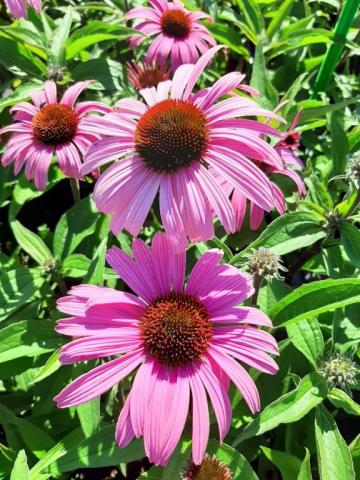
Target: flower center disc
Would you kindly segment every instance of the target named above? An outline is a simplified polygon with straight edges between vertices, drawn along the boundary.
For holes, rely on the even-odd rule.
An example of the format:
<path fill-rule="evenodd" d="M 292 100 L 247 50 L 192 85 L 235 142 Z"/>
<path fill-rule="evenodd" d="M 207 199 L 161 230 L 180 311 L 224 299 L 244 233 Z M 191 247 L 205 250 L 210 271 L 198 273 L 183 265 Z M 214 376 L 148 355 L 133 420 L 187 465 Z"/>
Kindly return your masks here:
<path fill-rule="evenodd" d="M 192 26 L 190 17 L 181 9 L 174 8 L 167 11 L 163 14 L 161 18 L 161 22 L 162 32 L 170 37 L 181 39 L 186 38 L 189 34 Z"/>
<path fill-rule="evenodd" d="M 185 480 L 232 480 L 232 474 L 227 465 L 224 464 L 219 461 L 216 456 L 212 456 L 206 455 L 203 460 L 202 465 L 196 465 L 191 463 L 188 467 L 183 478 Z"/>
<path fill-rule="evenodd" d="M 45 106 L 33 117 L 32 124 L 33 133 L 37 140 L 46 145 L 56 145 L 65 143 L 71 141 L 75 135 L 77 130 L 78 120 L 77 115 L 70 106 L 59 104 L 50 104 Z"/>
<path fill-rule="evenodd" d="M 164 81 L 165 74 L 163 70 L 160 68 L 147 68 L 149 69 L 144 69 L 144 71 L 138 75 L 138 80 L 141 87 L 142 88 L 146 88 L 155 87 L 162 81 Z"/>
<path fill-rule="evenodd" d="M 207 350 L 212 337 L 212 328 L 207 311 L 200 301 L 194 297 L 185 293 L 179 292 L 172 292 L 164 296 L 157 299 L 147 307 L 142 319 L 141 330 L 145 349 L 147 353 L 154 357 L 162 364 L 168 366 L 176 366 L 185 365 L 201 358 Z"/>
<path fill-rule="evenodd" d="M 175 172 L 181 168 L 188 166 L 194 161 L 200 161 L 207 148 L 209 133 L 206 118 L 202 111 L 189 102 L 169 99 L 158 103 L 152 107 L 140 118 L 135 131 L 135 143 L 138 154 L 142 157 L 149 168 L 159 172 Z"/>

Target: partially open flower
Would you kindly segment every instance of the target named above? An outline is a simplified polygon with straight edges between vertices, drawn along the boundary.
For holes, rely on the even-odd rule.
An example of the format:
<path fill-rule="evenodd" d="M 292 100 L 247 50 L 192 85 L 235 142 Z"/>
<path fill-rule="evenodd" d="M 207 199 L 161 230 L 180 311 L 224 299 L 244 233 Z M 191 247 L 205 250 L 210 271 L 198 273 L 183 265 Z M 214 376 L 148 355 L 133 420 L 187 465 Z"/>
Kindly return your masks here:
<path fill-rule="evenodd" d="M 200 465 L 197 465 L 192 462 L 190 462 L 182 476 L 182 480 L 232 480 L 232 473 L 228 466 L 220 461 L 215 455 L 212 456 L 206 455 Z"/>
<path fill-rule="evenodd" d="M 167 69 L 165 64 L 159 65 L 155 63 L 149 65 L 145 63 L 141 64 L 137 64 L 133 62 L 127 64 L 128 79 L 134 86 L 136 90 L 140 90 L 145 88 L 156 87 L 161 82 L 168 80 L 171 72 Z"/>
<path fill-rule="evenodd" d="M 282 160 L 282 166 L 276 166 L 264 163 L 257 163 L 258 167 L 269 177 L 274 174 L 288 177 L 295 183 L 297 190 L 299 196 L 304 196 L 307 192 L 303 181 L 300 175 L 295 169 L 302 170 L 304 166 L 301 160 L 296 156 L 294 152 L 300 145 L 300 133 L 294 130 L 298 122 L 302 112 L 299 110 L 287 132 L 281 134 L 280 140 L 275 144 L 274 148 Z M 236 231 L 241 230 L 246 213 L 247 199 L 241 192 L 234 191 L 232 195 L 232 204 L 234 208 L 236 219 Z M 257 230 L 262 223 L 265 211 L 257 204 L 250 200 L 250 216 L 249 221 L 250 230 Z M 275 207 L 280 215 L 286 213 L 286 206 L 284 194 L 278 185 L 272 180 L 270 184 L 272 189 L 275 202 Z M 278 110 L 279 107 L 273 111 Z"/>
<path fill-rule="evenodd" d="M 345 391 L 349 390 L 353 386 L 357 383 L 356 378 L 359 372 L 356 363 L 352 359 L 345 355 L 337 353 L 324 362 L 323 370 L 322 368 L 321 372 L 322 374 L 327 381 L 330 388 L 338 387 Z"/>
<path fill-rule="evenodd" d="M 270 279 L 273 278 L 282 278 L 280 273 L 288 270 L 282 265 L 282 261 L 280 256 L 270 250 L 263 247 L 261 247 L 257 250 L 253 249 L 252 253 L 247 255 L 247 266 L 251 274 L 257 274 L 262 277 Z"/>

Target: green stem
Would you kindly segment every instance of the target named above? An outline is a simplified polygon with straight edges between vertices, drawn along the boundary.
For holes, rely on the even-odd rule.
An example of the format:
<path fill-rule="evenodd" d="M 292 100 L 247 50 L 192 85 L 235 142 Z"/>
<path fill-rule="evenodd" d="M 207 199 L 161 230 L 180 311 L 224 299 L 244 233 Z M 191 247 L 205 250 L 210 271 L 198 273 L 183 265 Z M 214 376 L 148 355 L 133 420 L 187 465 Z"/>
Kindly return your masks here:
<path fill-rule="evenodd" d="M 258 273 L 256 271 L 253 275 L 253 279 L 254 293 L 251 299 L 251 303 L 253 306 L 257 306 L 257 301 L 260 288 L 264 277 Z"/>
<path fill-rule="evenodd" d="M 74 202 L 76 203 L 80 201 L 81 200 L 80 191 L 79 179 L 70 178 L 70 184 L 73 196 Z"/>
<path fill-rule="evenodd" d="M 317 76 L 315 82 L 312 98 L 316 98 L 320 92 L 326 91 L 327 85 L 332 77 L 344 48 L 349 30 L 353 23 L 359 7 L 360 5 L 360 0 L 346 0 L 343 5 L 334 32 L 334 43 L 330 45 L 326 53 Z"/>

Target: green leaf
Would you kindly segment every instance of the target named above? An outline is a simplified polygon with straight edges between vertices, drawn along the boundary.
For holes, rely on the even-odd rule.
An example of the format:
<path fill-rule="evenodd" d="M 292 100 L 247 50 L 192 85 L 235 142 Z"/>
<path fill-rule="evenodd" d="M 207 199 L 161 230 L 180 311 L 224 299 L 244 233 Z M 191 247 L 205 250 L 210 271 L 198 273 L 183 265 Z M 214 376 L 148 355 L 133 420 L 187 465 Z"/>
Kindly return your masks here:
<path fill-rule="evenodd" d="M 360 478 L 360 433 L 351 443 L 349 447 L 352 456 L 355 473 L 355 478 Z"/>
<path fill-rule="evenodd" d="M 330 115 L 330 123 L 331 145 L 332 167 L 331 175 L 339 175 L 343 174 L 347 164 L 347 157 L 349 150 L 349 143 L 346 134 L 342 125 L 340 121 L 341 116 L 342 116 L 340 112 L 336 111 Z"/>
<path fill-rule="evenodd" d="M 36 383 L 40 382 L 52 374 L 56 371 L 61 367 L 61 365 L 59 361 L 59 350 L 56 350 L 48 359 L 44 365 L 39 371 L 34 379 L 32 383 Z"/>
<path fill-rule="evenodd" d="M 13 92 L 0 99 L 0 113 L 6 108 L 16 104 L 29 98 L 31 93 L 38 90 L 42 87 L 42 82 L 34 80 L 27 83 L 22 84 L 16 88 Z"/>
<path fill-rule="evenodd" d="M 12 222 L 11 223 L 11 227 L 15 237 L 18 243 L 24 251 L 30 255 L 38 264 L 44 266 L 53 264 L 55 261 L 50 250 L 41 238 L 33 232 L 25 227 L 17 220 Z"/>
<path fill-rule="evenodd" d="M 25 451 L 26 450 L 20 450 L 18 454 L 13 468 L 11 474 L 10 480 L 30 480 L 30 476 L 29 469 L 27 462 L 27 457 Z"/>
<path fill-rule="evenodd" d="M 249 463 L 243 455 L 239 452 L 230 446 L 224 443 L 220 443 L 215 440 L 210 440 L 208 444 L 207 451 L 208 455 L 214 455 L 218 458 L 229 467 L 233 474 L 233 479 L 240 480 L 258 480 L 258 477 Z"/>
<path fill-rule="evenodd" d="M 245 47 L 240 44 L 240 38 L 239 33 L 228 25 L 224 23 L 216 23 L 207 25 L 207 27 L 218 42 L 226 45 L 233 51 L 238 54 L 245 57 L 245 59 L 249 59 L 249 51 Z"/>
<path fill-rule="evenodd" d="M 133 33 L 138 34 L 138 32 L 132 29 L 123 26 L 108 24 L 98 21 L 92 21 L 83 27 L 77 30 L 68 40 L 67 45 L 66 59 L 68 60 L 72 59 L 82 51 L 91 46 L 107 40 L 114 40 L 118 41 L 129 38 Z"/>
<path fill-rule="evenodd" d="M 295 456 L 291 454 L 284 452 L 276 450 L 271 449 L 260 445 L 260 448 L 268 460 L 270 461 L 280 470 L 283 480 L 294 479 L 297 477 L 300 470 L 301 465 L 301 461 Z"/>
<path fill-rule="evenodd" d="M 15 187 L 13 191 L 13 197 L 10 205 L 9 216 L 9 220 L 14 221 L 17 215 L 26 202 L 28 202 L 44 194 L 44 192 L 37 189 L 36 188 L 33 183 L 28 181 L 22 174 L 17 180 Z M 46 192 L 50 190 L 54 186 L 64 177 L 60 169 L 50 167 L 49 176 L 46 188 Z"/>
<path fill-rule="evenodd" d="M 303 461 L 298 475 L 297 480 L 312 480 L 311 466 L 310 461 L 310 455 L 309 450 L 305 447 L 306 452 L 305 457 Z"/>
<path fill-rule="evenodd" d="M 114 465 L 121 463 L 128 463 L 143 458 L 145 455 L 143 447 L 143 440 L 134 440 L 125 448 L 119 449 L 114 438 L 114 425 L 108 425 L 97 432 L 90 438 L 84 440 L 58 460 L 55 466 L 52 467 L 51 472 L 55 475 L 59 472 L 63 473 L 81 468 L 96 468 Z"/>
<path fill-rule="evenodd" d="M 52 38 L 50 50 L 48 55 L 49 57 L 49 63 L 57 66 L 61 66 L 65 65 L 66 45 L 66 41 L 70 33 L 71 26 L 73 17 L 73 12 L 72 7 L 66 7 L 66 12 L 63 18 L 59 22 L 59 24 L 53 33 Z"/>
<path fill-rule="evenodd" d="M 313 372 L 303 378 L 296 389 L 280 397 L 272 403 L 267 406 L 252 422 L 245 427 L 243 431 L 234 441 L 233 446 L 237 445 L 241 442 L 249 438 L 260 435 L 275 428 L 281 424 L 285 424 L 295 422 L 302 418 L 312 409 L 323 401 L 327 394 L 327 386 L 325 381 L 317 372 Z"/>
<path fill-rule="evenodd" d="M 156 480 L 172 480 L 176 479 L 181 478 L 181 474 L 184 470 L 188 462 L 191 449 L 191 441 L 186 439 L 180 442 L 171 456 L 169 461 L 165 468 L 159 467 L 154 467 L 149 470 L 139 477 L 139 479 Z"/>
<path fill-rule="evenodd" d="M 82 429 L 84 433 L 86 438 L 91 437 L 99 428 L 101 418 L 100 415 L 100 397 L 95 398 L 77 407 L 77 411 Z"/>
<path fill-rule="evenodd" d="M 73 252 L 83 239 L 95 232 L 96 224 L 98 216 L 95 206 L 90 197 L 87 197 L 78 202 L 63 215 L 60 220 L 55 229 L 53 250 L 55 255 L 60 258 L 64 258 Z"/>
<path fill-rule="evenodd" d="M 79 428 L 67 435 L 58 443 L 45 453 L 39 461 L 32 467 L 31 472 L 31 480 L 41 480 L 42 476 L 42 472 L 48 471 L 49 467 L 62 457 L 66 455 L 70 451 L 75 448 L 76 448 L 79 443 L 84 440 L 84 435 L 81 429 Z"/>
<path fill-rule="evenodd" d="M 303 109 L 302 115 L 299 121 L 299 124 L 302 125 L 314 119 L 323 119 L 326 114 L 341 110 L 350 105 L 357 102 L 357 99 L 352 98 L 347 100 L 329 105 L 314 106 L 313 107 L 311 101 L 307 103 L 301 102 L 300 101 L 298 107 Z"/>
<path fill-rule="evenodd" d="M 46 72 L 46 67 L 41 60 L 24 47 L 15 41 L 0 36 L 0 63 L 5 69 L 17 71 L 18 70 L 27 74 L 31 77 L 41 78 L 42 74 Z"/>
<path fill-rule="evenodd" d="M 15 415 L 7 408 L 4 405 L 0 404 L 0 422 L 5 432 L 8 443 L 14 449 L 19 449 L 25 446 L 37 457 L 40 458 L 46 451 L 50 447 L 55 444 L 54 443 L 53 439 L 43 430 L 31 422 L 31 421 L 20 418 Z"/>
<path fill-rule="evenodd" d="M 103 285 L 105 269 L 105 255 L 107 247 L 107 236 L 101 242 L 95 253 L 94 258 L 91 263 L 87 274 L 84 279 L 84 283 L 99 285 Z"/>
<path fill-rule="evenodd" d="M 40 289 L 44 285 L 45 281 L 40 271 L 36 269 L 24 268 L 19 268 L 9 271 L 0 270 L 0 321 L 5 319 L 12 314 L 13 314 L 27 303 L 36 298 L 40 298 L 41 294 Z"/>
<path fill-rule="evenodd" d="M 331 402 L 336 408 L 340 408 L 350 415 L 360 416 L 360 405 L 353 400 L 347 393 L 337 388 L 333 388 L 328 394 L 328 398 Z"/>
<path fill-rule="evenodd" d="M 315 432 L 318 460 L 320 480 L 355 480 L 355 475 L 351 455 L 349 449 L 341 435 L 333 418 L 323 405 L 319 405 L 316 410 L 315 427 Z"/>
<path fill-rule="evenodd" d="M 262 232 L 260 236 L 245 249 L 231 259 L 230 263 L 235 264 L 246 258 L 245 254 L 249 253 L 253 248 L 265 247 L 280 255 L 283 255 L 307 246 L 311 245 L 326 236 L 319 223 L 318 217 L 314 214 L 309 212 L 303 212 L 299 211 L 286 214 L 279 217 L 275 220 Z"/>
<path fill-rule="evenodd" d="M 275 326 L 284 326 L 291 322 L 296 322 L 304 319 L 308 319 L 322 313 L 330 311 L 352 304 L 360 302 L 360 279 L 344 278 L 346 279 L 328 279 L 319 281 L 315 281 L 309 284 L 304 284 L 279 301 L 273 308 L 269 314 L 272 319 Z"/>
<path fill-rule="evenodd" d="M 289 324 L 286 328 L 287 330 L 288 336 L 291 340 L 293 344 L 309 361 L 315 369 L 318 367 L 318 361 L 322 358 L 324 347 L 324 341 L 319 323 L 316 318 L 312 318 L 308 319 L 305 319 L 298 322 Z"/>
<path fill-rule="evenodd" d="M 254 63 L 250 82 L 251 86 L 255 88 L 259 91 L 260 95 L 260 101 L 262 106 L 266 108 L 273 109 L 277 105 L 278 101 L 278 94 L 276 90 L 270 81 L 268 77 L 268 73 L 266 67 L 266 63 L 263 50 L 263 41 L 264 40 L 260 39 L 257 45 L 255 50 Z"/>
<path fill-rule="evenodd" d="M 16 458 L 16 453 L 6 446 L 1 443 L 0 444 L 0 475 L 3 473 L 10 473 L 15 462 Z"/>
<path fill-rule="evenodd" d="M 53 350 L 59 347 L 63 342 L 60 336 L 55 332 L 54 327 L 51 323 L 45 320 L 26 320 L 11 324 L 0 330 L 0 363 L 6 362 L 17 358 L 26 357 L 33 357 Z"/>
<path fill-rule="evenodd" d="M 289 14 L 291 10 L 295 0 L 286 0 L 281 2 L 281 3 L 274 13 L 274 15 L 266 31 L 269 41 L 280 29 L 281 25 L 284 20 Z"/>
<path fill-rule="evenodd" d="M 342 222 L 339 228 L 341 237 L 341 241 L 344 248 L 346 254 L 350 261 L 355 267 L 360 268 L 360 231 L 356 226 L 349 222 Z"/>
<path fill-rule="evenodd" d="M 239 7 L 240 11 L 244 16 L 247 24 L 254 34 L 259 35 L 262 31 L 264 27 L 264 21 L 262 15 L 261 10 L 258 4 L 255 0 L 236 0 Z"/>

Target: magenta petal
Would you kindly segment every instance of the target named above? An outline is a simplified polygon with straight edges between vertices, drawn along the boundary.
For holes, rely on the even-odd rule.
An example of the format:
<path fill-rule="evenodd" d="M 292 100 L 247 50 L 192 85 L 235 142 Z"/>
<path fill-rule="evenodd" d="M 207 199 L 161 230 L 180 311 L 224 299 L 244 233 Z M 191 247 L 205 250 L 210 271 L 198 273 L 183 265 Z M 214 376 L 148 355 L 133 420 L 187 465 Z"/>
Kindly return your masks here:
<path fill-rule="evenodd" d="M 87 338 L 82 338 L 69 343 L 61 348 L 60 361 L 63 364 L 72 364 L 76 362 L 85 361 L 110 356 L 122 354 L 140 347 L 142 342 L 140 337 L 138 328 L 124 327 L 118 329 L 118 336 L 105 335 L 99 336 L 98 335 Z"/>
<path fill-rule="evenodd" d="M 260 410 L 260 401 L 258 391 L 254 382 L 247 372 L 239 363 L 234 360 L 219 347 L 212 345 L 209 349 L 208 353 L 212 358 L 225 372 L 235 384 L 242 394 L 252 413 L 254 413 Z"/>
<path fill-rule="evenodd" d="M 145 418 L 144 438 L 145 450 L 150 461 L 158 465 L 166 465 L 179 440 L 184 427 L 188 412 L 190 392 L 189 381 L 183 368 L 173 368 L 169 370 L 161 368 L 159 372 L 153 388 L 152 394 L 147 416 Z"/>
<path fill-rule="evenodd" d="M 132 395 L 128 394 L 124 405 L 120 413 L 116 427 L 115 434 L 115 438 L 120 448 L 127 446 L 131 442 L 134 437 L 134 432 L 132 426 L 130 415 L 130 399 Z"/>
<path fill-rule="evenodd" d="M 99 396 L 106 391 L 119 382 L 136 368 L 143 359 L 143 350 L 139 349 L 121 357 L 99 366 L 84 374 L 79 377 L 66 387 L 54 398 L 59 408 L 63 408 L 71 406 L 79 405 Z"/>
<path fill-rule="evenodd" d="M 229 398 L 223 384 L 217 375 L 215 375 L 208 359 L 206 357 L 201 363 L 198 370 L 200 378 L 204 385 L 212 403 L 219 428 L 220 441 L 223 441 L 230 427 L 232 414 L 232 410 Z"/>
<path fill-rule="evenodd" d="M 208 441 L 210 424 L 206 392 L 202 382 L 196 371 L 189 378 L 192 395 L 192 415 L 193 419 L 192 426 L 192 457 L 195 464 L 200 464 L 204 456 Z"/>

